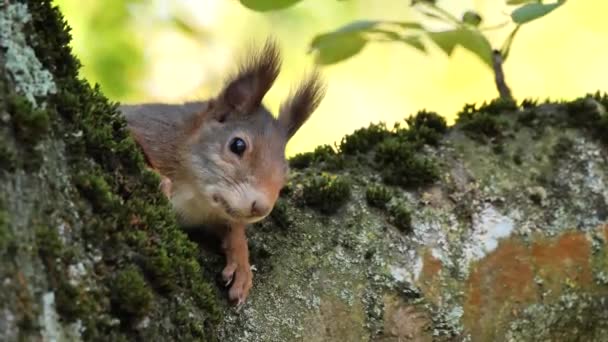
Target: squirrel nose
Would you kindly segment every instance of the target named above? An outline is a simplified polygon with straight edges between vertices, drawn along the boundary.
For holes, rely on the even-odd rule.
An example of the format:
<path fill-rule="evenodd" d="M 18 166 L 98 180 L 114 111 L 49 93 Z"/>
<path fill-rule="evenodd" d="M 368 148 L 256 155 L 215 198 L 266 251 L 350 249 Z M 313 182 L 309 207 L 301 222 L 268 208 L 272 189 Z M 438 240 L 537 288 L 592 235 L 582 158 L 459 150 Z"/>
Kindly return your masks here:
<path fill-rule="evenodd" d="M 269 210 L 268 206 L 267 206 L 262 203 L 258 201 L 253 201 L 251 208 L 251 216 L 257 217 L 264 216 L 267 212 Z"/>

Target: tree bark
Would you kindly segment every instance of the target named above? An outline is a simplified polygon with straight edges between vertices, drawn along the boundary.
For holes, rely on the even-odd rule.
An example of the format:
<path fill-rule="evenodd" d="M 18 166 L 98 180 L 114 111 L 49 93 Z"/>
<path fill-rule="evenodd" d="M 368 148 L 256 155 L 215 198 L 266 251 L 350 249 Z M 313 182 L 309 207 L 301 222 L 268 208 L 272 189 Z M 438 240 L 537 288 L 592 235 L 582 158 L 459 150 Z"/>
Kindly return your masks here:
<path fill-rule="evenodd" d="M 597 125 L 579 123 L 604 122 L 607 96 L 577 102 L 513 108 L 496 103 L 468 110 L 446 133 L 430 122 L 409 121 L 410 129 L 395 132 L 371 126 L 350 136 L 350 148 L 337 153 L 326 147 L 298 158 L 299 163 L 270 218 L 248 230 L 255 283 L 247 303 L 239 309 L 227 305 L 226 291 L 216 279 L 223 266 L 223 257 L 210 248 L 218 244 L 194 231 L 188 237 L 179 228 L 154 174 L 146 170 L 144 162 L 113 103 L 76 76 L 79 66 L 68 48 L 69 36 L 58 11 L 47 1 L 9 1 L 1 5 L 0 96 L 0 341 L 39 340 L 94 340 L 347 341 L 518 340 L 602 340 L 608 332 L 608 264 L 606 254 L 608 235 L 608 152 Z M 414 158 L 396 146 L 406 146 L 400 139 L 426 142 L 413 148 Z M 377 157 L 388 151 L 407 161 Z M 422 183 L 405 187 L 416 178 Z"/>
<path fill-rule="evenodd" d="M 504 100 L 513 100 L 512 96 L 511 91 L 507 85 L 504 74 L 503 67 L 503 57 L 500 51 L 494 49 L 492 56 L 493 68 L 495 79 L 495 84 L 499 93 L 500 98 Z"/>

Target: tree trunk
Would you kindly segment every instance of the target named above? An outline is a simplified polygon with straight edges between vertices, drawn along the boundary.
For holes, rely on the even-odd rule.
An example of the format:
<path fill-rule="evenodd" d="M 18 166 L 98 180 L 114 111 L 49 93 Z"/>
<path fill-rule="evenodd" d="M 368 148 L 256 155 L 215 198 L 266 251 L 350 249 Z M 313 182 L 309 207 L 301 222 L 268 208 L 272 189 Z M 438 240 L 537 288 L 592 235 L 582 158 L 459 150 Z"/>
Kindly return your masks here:
<path fill-rule="evenodd" d="M 344 138 L 337 154 L 329 145 L 292 159 L 292 177 L 270 217 L 249 230 L 255 284 L 247 303 L 239 309 L 228 306 L 225 291 L 215 280 L 222 267 L 223 257 L 198 242 L 203 236 L 181 232 L 158 186 L 159 180 L 146 166 L 115 106 L 77 77 L 79 65 L 68 48 L 69 36 L 57 10 L 47 1 L 8 1 L 0 5 L 1 42 L 0 73 L 0 340 L 85 340 L 118 341 L 122 340 L 319 341 L 394 341 L 471 340 L 475 341 L 602 340 L 608 333 L 608 253 L 608 168 L 606 96 L 590 96 L 570 103 L 515 106 L 512 102 L 498 101 L 478 107 L 466 106 L 455 126 L 448 128 L 438 116 L 423 111 L 408 121 L 408 128 L 390 129 L 374 124 Z"/>

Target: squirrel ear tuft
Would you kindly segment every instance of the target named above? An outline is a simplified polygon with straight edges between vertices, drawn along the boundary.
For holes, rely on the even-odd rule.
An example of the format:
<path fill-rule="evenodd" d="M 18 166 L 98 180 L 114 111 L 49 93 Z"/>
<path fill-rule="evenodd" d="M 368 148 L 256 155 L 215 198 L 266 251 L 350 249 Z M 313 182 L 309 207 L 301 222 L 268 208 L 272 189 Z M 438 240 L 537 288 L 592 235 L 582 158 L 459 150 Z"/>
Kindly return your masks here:
<path fill-rule="evenodd" d="M 325 95 L 325 85 L 321 80 L 318 71 L 314 70 L 289 97 L 281 106 L 278 119 L 281 125 L 285 128 L 287 135 L 287 139 L 290 139 L 308 119 L 318 106 Z"/>
<path fill-rule="evenodd" d="M 280 68 L 281 62 L 279 51 L 275 42 L 272 38 L 268 38 L 262 50 L 255 51 L 251 50 L 244 61 L 240 66 L 236 74 L 230 78 L 220 96 L 221 99 L 228 105 L 243 114 L 249 113 L 260 105 L 264 96 L 269 90 L 278 76 Z"/>

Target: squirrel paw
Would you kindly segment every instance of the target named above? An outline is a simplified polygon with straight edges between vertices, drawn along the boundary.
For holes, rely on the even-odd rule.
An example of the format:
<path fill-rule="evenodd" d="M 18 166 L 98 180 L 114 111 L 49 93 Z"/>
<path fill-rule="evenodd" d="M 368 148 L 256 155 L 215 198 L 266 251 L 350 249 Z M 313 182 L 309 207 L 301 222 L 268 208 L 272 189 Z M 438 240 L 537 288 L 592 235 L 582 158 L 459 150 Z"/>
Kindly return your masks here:
<path fill-rule="evenodd" d="M 159 187 L 162 192 L 167 198 L 171 198 L 172 187 L 172 183 L 170 179 L 166 177 L 162 177 L 162 179 L 159 185 Z"/>
<path fill-rule="evenodd" d="M 238 306 L 242 305 L 246 299 L 252 286 L 253 275 L 249 263 L 243 264 L 238 264 L 233 262 L 228 264 L 227 264 L 222 273 L 222 279 L 226 282 L 226 286 L 232 285 L 229 291 L 229 299 L 232 301 L 236 301 Z"/>

